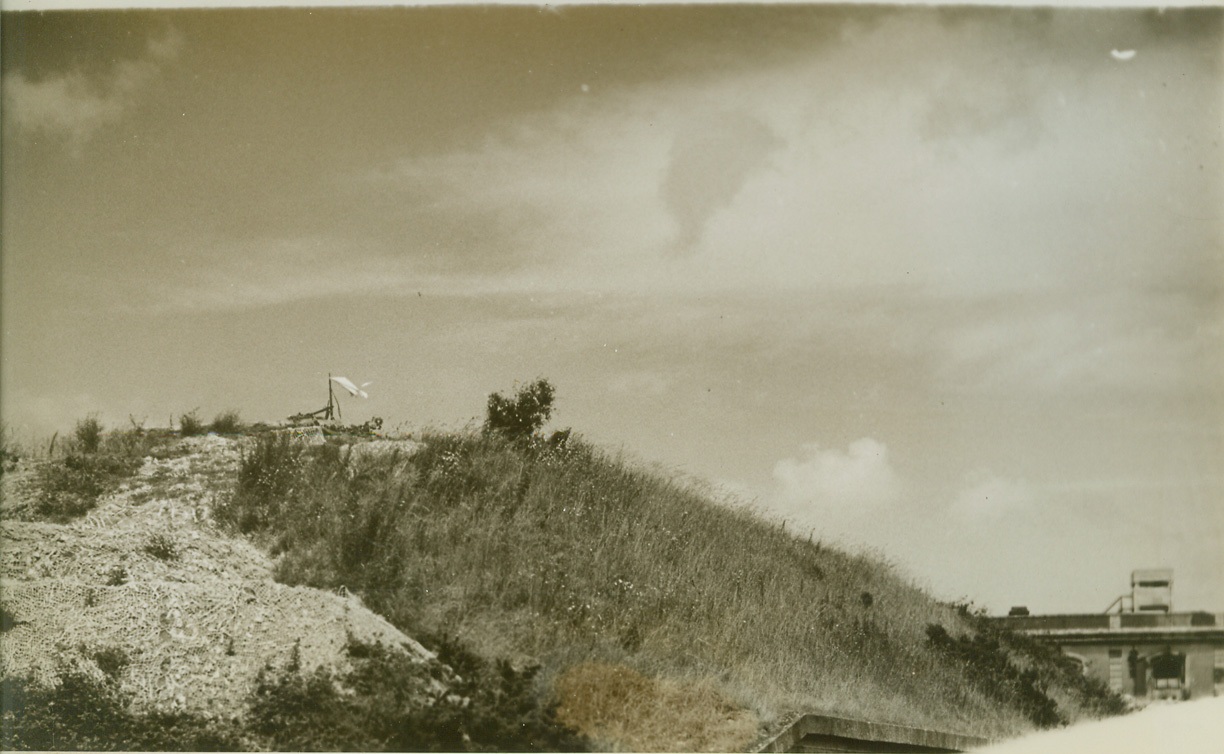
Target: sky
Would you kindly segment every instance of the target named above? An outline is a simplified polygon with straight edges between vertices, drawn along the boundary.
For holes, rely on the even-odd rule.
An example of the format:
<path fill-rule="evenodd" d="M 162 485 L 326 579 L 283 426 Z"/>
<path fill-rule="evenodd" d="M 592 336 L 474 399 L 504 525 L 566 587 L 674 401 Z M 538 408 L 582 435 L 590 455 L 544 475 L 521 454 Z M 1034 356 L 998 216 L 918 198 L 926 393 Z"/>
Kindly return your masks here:
<path fill-rule="evenodd" d="M 0 419 L 18 440 L 40 442 L 92 412 L 109 426 L 163 426 L 195 408 L 204 419 L 233 408 L 248 420 L 274 421 L 324 405 L 328 373 L 371 383 L 369 400 L 341 398 L 346 423 L 381 416 L 389 429 L 458 428 L 479 423 L 487 397 L 544 376 L 558 391 L 553 422 L 635 462 L 704 483 L 796 532 L 879 554 L 941 599 L 968 599 L 996 613 L 1021 604 L 1037 613 L 1101 611 L 1128 588 L 1132 568 L 1174 567 L 1174 608 L 1224 611 L 1224 26 L 1220 9 L 1150 11 L 725 5 L 714 7 L 504 7 L 4 13 L 2 20 L 3 93 Z"/>

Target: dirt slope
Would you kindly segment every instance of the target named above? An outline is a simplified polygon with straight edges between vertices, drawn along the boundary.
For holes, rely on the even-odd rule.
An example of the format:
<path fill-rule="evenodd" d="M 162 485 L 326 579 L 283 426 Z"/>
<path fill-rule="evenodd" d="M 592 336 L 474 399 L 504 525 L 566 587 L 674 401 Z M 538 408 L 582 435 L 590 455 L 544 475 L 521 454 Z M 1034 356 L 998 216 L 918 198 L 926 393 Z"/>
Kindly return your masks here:
<path fill-rule="evenodd" d="M 136 477 L 84 518 L 66 525 L 0 520 L 0 597 L 15 622 L 0 642 L 0 672 L 48 678 L 58 662 L 69 662 L 92 672 L 100 672 L 94 658 L 100 650 L 122 650 L 130 660 L 119 677 L 137 706 L 229 716 L 239 712 L 259 670 L 267 664 L 283 667 L 296 653 L 303 668 L 345 665 L 343 649 L 348 637 L 388 644 L 424 661 L 433 655 L 350 596 L 274 583 L 269 559 L 247 542 L 224 535 L 210 520 L 211 505 L 235 473 L 239 457 L 237 441 L 212 436 L 184 439 L 174 448 L 181 456 L 146 460 Z M 26 487 L 21 473 L 4 475 L 4 506 L 20 507 Z"/>

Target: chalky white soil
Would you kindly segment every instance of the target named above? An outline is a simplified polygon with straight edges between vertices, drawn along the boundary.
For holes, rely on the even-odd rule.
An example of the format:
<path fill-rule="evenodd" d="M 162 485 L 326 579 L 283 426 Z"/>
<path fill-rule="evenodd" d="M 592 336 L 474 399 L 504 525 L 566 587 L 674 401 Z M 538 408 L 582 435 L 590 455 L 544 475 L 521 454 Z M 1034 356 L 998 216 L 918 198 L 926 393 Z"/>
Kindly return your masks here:
<path fill-rule="evenodd" d="M 239 461 L 239 441 L 212 435 L 180 441 L 181 457 L 146 459 L 138 474 L 87 516 L 66 525 L 0 520 L 0 596 L 17 623 L 0 638 L 0 669 L 5 674 L 51 678 L 59 663 L 68 662 L 94 674 L 100 672 L 89 657 L 99 649 L 118 648 L 132 660 L 121 676 L 121 686 L 132 693 L 137 707 L 186 710 L 224 717 L 239 713 L 261 667 L 287 665 L 296 645 L 302 667 L 308 671 L 320 665 L 342 668 L 346 662 L 343 648 L 349 636 L 396 647 L 425 662 L 432 654 L 350 596 L 273 582 L 271 560 L 251 544 L 222 532 L 211 519 L 212 504 L 232 485 Z M 29 473 L 5 474 L 2 505 L 22 506 L 29 491 Z M 178 556 L 163 560 L 144 550 L 155 537 L 169 538 Z M 115 584 L 117 574 L 125 574 L 125 583 Z"/>

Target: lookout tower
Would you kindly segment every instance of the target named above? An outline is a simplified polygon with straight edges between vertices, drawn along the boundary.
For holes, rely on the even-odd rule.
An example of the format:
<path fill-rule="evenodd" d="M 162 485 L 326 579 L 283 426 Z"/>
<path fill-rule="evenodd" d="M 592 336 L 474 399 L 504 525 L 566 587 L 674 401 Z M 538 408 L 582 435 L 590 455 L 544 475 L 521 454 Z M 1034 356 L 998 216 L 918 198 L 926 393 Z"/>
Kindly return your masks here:
<path fill-rule="evenodd" d="M 1173 569 L 1140 569 L 1132 572 L 1131 581 L 1132 594 L 1131 599 L 1132 612 L 1155 612 L 1168 613 L 1172 612 L 1172 595 Z"/>
<path fill-rule="evenodd" d="M 1114 690 L 1137 698 L 1175 700 L 1224 695 L 1224 613 L 1192 612 L 1172 612 L 1173 569 L 1163 568 L 1132 570 L 1130 592 L 1120 595 L 1103 613 L 1032 615 L 1015 608 L 1008 616 L 994 619 L 1005 627 L 1059 647 L 1069 657 L 1078 662 L 1086 674 L 1098 679 Z"/>

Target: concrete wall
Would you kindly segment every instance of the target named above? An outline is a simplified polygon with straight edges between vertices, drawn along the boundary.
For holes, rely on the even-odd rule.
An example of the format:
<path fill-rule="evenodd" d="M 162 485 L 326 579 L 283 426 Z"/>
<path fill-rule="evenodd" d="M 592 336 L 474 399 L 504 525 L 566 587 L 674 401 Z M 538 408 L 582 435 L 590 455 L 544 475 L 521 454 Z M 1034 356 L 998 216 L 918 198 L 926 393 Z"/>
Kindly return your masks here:
<path fill-rule="evenodd" d="M 1135 680 L 1131 677 L 1128 658 L 1131 649 L 1137 650 L 1141 659 L 1149 662 L 1141 664 L 1141 668 L 1146 667 L 1149 679 L 1146 684 L 1148 693 L 1152 693 L 1155 687 L 1150 678 L 1150 658 L 1168 651 L 1185 654 L 1185 686 L 1189 691 L 1191 699 L 1214 696 L 1213 676 L 1216 644 L 1204 642 L 1175 643 L 1169 642 L 1132 642 L 1123 637 L 1109 643 L 1091 644 L 1064 644 L 1060 646 L 1065 653 L 1084 659 L 1086 673 L 1109 685 L 1110 681 L 1110 664 L 1109 649 L 1118 650 L 1121 656 L 1115 661 L 1121 663 L 1121 692 L 1135 696 Z"/>

